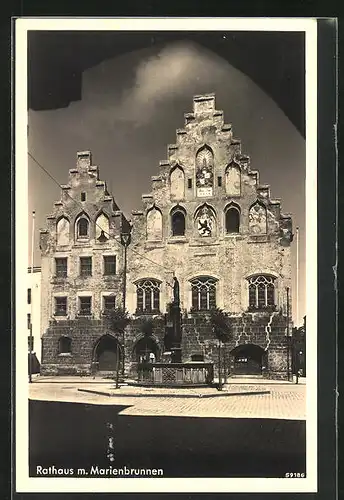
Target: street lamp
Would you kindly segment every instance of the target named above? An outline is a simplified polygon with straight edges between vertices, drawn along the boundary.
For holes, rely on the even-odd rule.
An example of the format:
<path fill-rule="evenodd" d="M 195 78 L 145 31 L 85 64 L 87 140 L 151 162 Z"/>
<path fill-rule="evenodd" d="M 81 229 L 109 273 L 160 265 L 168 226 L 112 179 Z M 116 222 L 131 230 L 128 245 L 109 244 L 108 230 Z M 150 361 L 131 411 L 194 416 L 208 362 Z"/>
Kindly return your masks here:
<path fill-rule="evenodd" d="M 123 311 L 125 314 L 126 308 L 126 289 L 127 267 L 127 250 L 129 245 L 131 241 L 131 231 L 132 227 L 129 222 L 126 226 L 125 230 L 121 232 L 121 243 L 124 248 L 123 276 L 122 291 L 122 303 Z M 125 330 L 123 327 L 122 336 L 122 344 L 123 348 L 122 355 L 123 359 L 122 360 L 122 375 L 124 375 L 125 367 Z"/>

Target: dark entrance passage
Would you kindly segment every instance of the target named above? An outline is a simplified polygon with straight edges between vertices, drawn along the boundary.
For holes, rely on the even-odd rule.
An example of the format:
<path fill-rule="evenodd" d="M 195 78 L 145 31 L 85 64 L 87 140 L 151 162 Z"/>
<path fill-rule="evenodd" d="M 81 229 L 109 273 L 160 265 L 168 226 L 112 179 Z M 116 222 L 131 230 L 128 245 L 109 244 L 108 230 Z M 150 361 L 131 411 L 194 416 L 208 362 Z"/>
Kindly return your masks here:
<path fill-rule="evenodd" d="M 260 347 L 256 345 L 252 344 L 247 344 L 243 345 L 240 345 L 231 351 L 231 372 L 235 375 L 262 375 L 263 358 L 265 351 Z"/>
<path fill-rule="evenodd" d="M 121 360 L 120 353 L 120 349 L 116 338 L 108 335 L 106 335 L 100 339 L 95 349 L 95 360 L 97 364 L 98 371 L 105 372 L 112 372 L 117 370 L 117 359 Z"/>
<path fill-rule="evenodd" d="M 151 361 L 152 362 L 159 361 L 160 357 L 160 353 L 159 348 L 157 344 L 153 338 L 148 336 L 145 336 L 138 341 L 135 346 L 133 352 L 134 358 L 136 362 L 141 362 L 145 361 L 147 362 Z"/>

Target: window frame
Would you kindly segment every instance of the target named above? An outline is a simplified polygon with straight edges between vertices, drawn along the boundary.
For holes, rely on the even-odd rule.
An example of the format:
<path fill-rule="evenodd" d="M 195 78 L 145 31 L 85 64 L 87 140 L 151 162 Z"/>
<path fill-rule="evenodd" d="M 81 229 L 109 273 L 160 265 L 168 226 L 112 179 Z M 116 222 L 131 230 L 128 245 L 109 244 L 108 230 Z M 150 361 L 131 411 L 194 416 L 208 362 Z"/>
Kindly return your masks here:
<path fill-rule="evenodd" d="M 209 312 L 217 308 L 217 291 L 218 279 L 212 276 L 198 276 L 189 280 L 190 284 L 191 292 L 191 308 L 192 312 L 202 313 L 203 312 Z"/>
<path fill-rule="evenodd" d="M 184 210 L 180 207 L 177 207 L 171 211 L 170 219 L 171 221 L 171 235 L 172 237 L 181 238 L 185 237 L 186 231 L 186 214 Z M 180 215 L 183 217 L 184 225 L 184 230 L 182 234 L 175 234 L 174 229 L 174 220 L 175 216 L 177 216 Z"/>
<path fill-rule="evenodd" d="M 275 311 L 277 308 L 277 277 L 267 273 L 259 273 L 247 277 L 248 285 L 248 311 Z"/>
<path fill-rule="evenodd" d="M 79 276 L 82 277 L 88 277 L 92 276 L 93 270 L 93 265 L 92 256 L 80 256 L 79 259 Z M 83 261 L 85 264 L 86 259 L 89 259 L 90 265 L 85 267 L 87 268 L 87 271 L 86 273 L 86 269 L 83 269 Z"/>
<path fill-rule="evenodd" d="M 55 257 L 55 277 L 58 278 L 66 278 L 68 275 L 68 258 L 66 257 Z M 63 273 L 58 270 L 59 266 L 58 265 L 58 261 L 63 261 L 65 262 L 65 266 L 60 266 L 64 269 L 62 269 Z"/>
<path fill-rule="evenodd" d="M 86 240 L 90 238 L 90 222 L 86 215 L 82 215 L 77 219 L 76 226 L 76 236 L 77 240 Z M 83 222 L 84 220 L 87 225 L 87 232 L 84 236 L 84 234 L 80 234 L 80 223 Z"/>
<path fill-rule="evenodd" d="M 67 316 L 68 314 L 68 297 L 66 296 L 55 296 L 54 299 L 54 316 L 61 317 Z M 63 308 L 59 309 L 59 308 L 61 305 L 61 303 L 58 307 L 58 302 L 63 300 L 65 302 L 65 306 Z"/>
<path fill-rule="evenodd" d="M 241 212 L 240 207 L 235 204 L 231 204 L 226 207 L 224 215 L 225 215 L 224 227 L 225 229 L 225 235 L 231 235 L 240 234 L 241 222 Z M 238 219 L 238 230 L 236 231 L 228 231 L 227 216 L 230 211 L 234 211 L 237 213 Z"/>
<path fill-rule="evenodd" d="M 82 295 L 78 296 L 78 316 L 86 317 L 92 315 L 92 295 Z M 82 305 L 82 301 L 86 299 L 90 300 L 89 301 L 89 307 L 86 311 L 83 311 Z"/>
<path fill-rule="evenodd" d="M 144 278 L 135 282 L 136 288 L 136 314 L 160 314 L 160 307 L 161 281 L 157 279 L 153 278 Z M 139 303 L 142 303 L 142 307 L 139 307 Z"/>
<path fill-rule="evenodd" d="M 116 306 L 116 296 L 113 294 L 109 295 L 103 295 L 102 300 L 102 304 L 103 312 L 105 313 L 110 312 L 115 310 Z M 106 303 L 108 299 L 112 299 L 113 301 L 112 307 L 106 307 Z"/>
<path fill-rule="evenodd" d="M 115 276 L 117 273 L 117 260 L 116 255 L 103 255 L 103 275 L 106 276 Z M 113 263 L 114 271 L 113 273 L 107 272 L 107 265 L 110 265 L 108 261 L 109 259 L 113 259 Z"/>

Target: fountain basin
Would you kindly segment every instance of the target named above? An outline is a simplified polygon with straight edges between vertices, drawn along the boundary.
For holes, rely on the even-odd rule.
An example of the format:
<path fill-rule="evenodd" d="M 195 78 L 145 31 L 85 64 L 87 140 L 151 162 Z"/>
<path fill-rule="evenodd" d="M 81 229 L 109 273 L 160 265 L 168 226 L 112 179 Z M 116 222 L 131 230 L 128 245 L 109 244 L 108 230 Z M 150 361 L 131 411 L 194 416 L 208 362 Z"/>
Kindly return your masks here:
<path fill-rule="evenodd" d="M 138 384 L 147 386 L 174 387 L 186 386 L 190 387 L 211 385 L 213 383 L 214 373 L 213 362 L 202 362 L 166 363 L 140 363 L 137 368 L 138 370 Z"/>

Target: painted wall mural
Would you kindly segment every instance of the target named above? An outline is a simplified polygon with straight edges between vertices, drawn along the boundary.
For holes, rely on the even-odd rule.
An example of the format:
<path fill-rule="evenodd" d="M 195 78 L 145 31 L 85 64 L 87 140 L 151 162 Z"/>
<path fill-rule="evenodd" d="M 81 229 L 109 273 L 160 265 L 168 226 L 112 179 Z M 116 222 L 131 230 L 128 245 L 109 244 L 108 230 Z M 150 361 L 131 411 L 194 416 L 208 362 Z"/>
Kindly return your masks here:
<path fill-rule="evenodd" d="M 196 217 L 196 227 L 198 234 L 202 237 L 207 237 L 214 236 L 216 232 L 216 227 L 215 216 L 213 210 L 207 205 L 203 205 L 198 211 Z"/>
<path fill-rule="evenodd" d="M 249 211 L 249 229 L 251 233 L 258 234 L 267 234 L 267 219 L 266 208 L 260 203 L 257 202 L 253 205 L 252 205 Z"/>
<path fill-rule="evenodd" d="M 209 146 L 205 145 L 197 152 L 196 159 L 196 182 L 197 196 L 202 197 L 207 197 L 213 195 L 214 169 L 214 162 L 213 153 Z"/>

